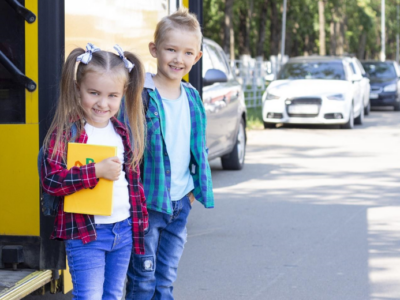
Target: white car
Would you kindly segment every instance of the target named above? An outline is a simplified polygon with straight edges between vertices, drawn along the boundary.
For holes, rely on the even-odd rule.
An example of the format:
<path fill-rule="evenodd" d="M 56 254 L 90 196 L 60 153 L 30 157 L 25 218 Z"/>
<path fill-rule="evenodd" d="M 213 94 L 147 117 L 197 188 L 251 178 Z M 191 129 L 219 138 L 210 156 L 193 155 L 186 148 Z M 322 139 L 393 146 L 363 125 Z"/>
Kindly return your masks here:
<path fill-rule="evenodd" d="M 337 124 L 346 129 L 351 129 L 356 124 L 362 124 L 364 115 L 363 93 L 361 91 L 361 74 L 354 73 L 350 64 L 352 58 L 342 57 L 329 57 L 312 56 L 292 58 L 285 64 L 275 80 L 271 82 L 262 98 L 262 115 L 265 128 L 271 128 L 280 123 L 307 124 Z"/>
<path fill-rule="evenodd" d="M 369 115 L 371 107 L 370 98 L 370 92 L 371 88 L 370 84 L 370 80 L 368 77 L 368 75 L 364 69 L 364 68 L 360 61 L 355 57 L 354 56 L 351 60 L 350 65 L 354 73 L 362 76 L 362 78 L 360 82 L 362 97 L 364 106 L 364 115 Z"/>

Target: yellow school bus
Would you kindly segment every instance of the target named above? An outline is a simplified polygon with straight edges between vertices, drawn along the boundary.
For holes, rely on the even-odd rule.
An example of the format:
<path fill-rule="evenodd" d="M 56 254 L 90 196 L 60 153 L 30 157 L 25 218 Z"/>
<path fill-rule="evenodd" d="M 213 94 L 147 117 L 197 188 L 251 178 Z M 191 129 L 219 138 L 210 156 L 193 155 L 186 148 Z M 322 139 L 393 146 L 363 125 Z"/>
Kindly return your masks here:
<path fill-rule="evenodd" d="M 202 20 L 202 1 L 195 0 L 34 0 L 0 0 L 0 299 L 21 299 L 33 292 L 40 294 L 61 292 L 66 293 L 72 289 L 66 262 L 65 248 L 62 242 L 49 239 L 53 227 L 54 219 L 43 215 L 40 204 L 40 189 L 37 165 L 37 155 L 53 116 L 58 95 L 58 88 L 62 65 L 66 57 L 73 48 L 84 47 L 88 41 L 105 50 L 112 50 L 113 45 L 117 43 L 124 49 L 139 54 L 148 72 L 155 72 L 156 62 L 149 54 L 148 44 L 152 39 L 156 23 L 163 17 L 171 13 L 181 6 L 187 7 Z M 189 75 L 190 82 L 201 91 L 201 64 L 196 65 Z"/>

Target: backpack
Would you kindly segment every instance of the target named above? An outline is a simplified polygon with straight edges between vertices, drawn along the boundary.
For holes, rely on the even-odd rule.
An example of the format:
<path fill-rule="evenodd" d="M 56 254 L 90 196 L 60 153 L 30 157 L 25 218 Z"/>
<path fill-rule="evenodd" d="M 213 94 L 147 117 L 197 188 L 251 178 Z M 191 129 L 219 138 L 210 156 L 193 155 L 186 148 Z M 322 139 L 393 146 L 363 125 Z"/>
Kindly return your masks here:
<path fill-rule="evenodd" d="M 40 185 L 41 199 L 40 197 L 41 202 L 42 212 L 44 216 L 49 216 L 53 217 L 57 215 L 60 198 L 59 196 L 51 195 L 43 191 L 42 186 L 40 183 Z M 37 162 L 38 169 L 40 182 L 41 183 L 41 173 L 43 164 L 44 157 L 44 153 L 43 146 L 42 146 L 39 151 Z M 77 126 L 73 123 L 71 127 L 71 135 L 72 139 L 69 141 L 74 142 L 76 137 L 75 137 L 77 133 Z"/>

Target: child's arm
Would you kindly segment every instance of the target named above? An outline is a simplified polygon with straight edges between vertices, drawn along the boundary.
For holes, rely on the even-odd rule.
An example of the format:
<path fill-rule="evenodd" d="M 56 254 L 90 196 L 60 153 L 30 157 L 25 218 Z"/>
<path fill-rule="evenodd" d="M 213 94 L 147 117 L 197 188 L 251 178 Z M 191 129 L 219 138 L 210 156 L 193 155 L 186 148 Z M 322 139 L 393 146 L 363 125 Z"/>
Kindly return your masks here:
<path fill-rule="evenodd" d="M 84 188 L 92 188 L 96 186 L 97 182 L 95 164 L 93 163 L 80 167 L 74 167 L 68 170 L 62 157 L 66 157 L 64 150 L 65 141 L 68 140 L 65 136 L 62 136 L 59 149 L 55 153 L 54 150 L 56 133 L 53 133 L 50 141 L 49 146 L 44 155 L 44 159 L 41 176 L 43 191 L 49 194 L 57 196 L 63 196 L 71 194 Z"/>

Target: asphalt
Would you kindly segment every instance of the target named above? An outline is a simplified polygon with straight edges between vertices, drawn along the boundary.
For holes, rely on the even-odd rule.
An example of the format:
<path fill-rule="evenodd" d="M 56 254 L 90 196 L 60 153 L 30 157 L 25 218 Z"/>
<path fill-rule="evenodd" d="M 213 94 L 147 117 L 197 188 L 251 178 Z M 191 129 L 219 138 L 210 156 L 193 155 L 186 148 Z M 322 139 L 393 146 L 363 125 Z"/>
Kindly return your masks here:
<path fill-rule="evenodd" d="M 232 299 L 305 300 L 378 300 L 400 299 L 400 222 L 399 181 L 400 113 L 387 110 L 373 111 L 362 126 L 357 126 L 352 130 L 343 130 L 336 127 L 306 126 L 294 126 L 248 132 L 248 148 L 245 168 L 240 172 L 223 171 L 218 161 L 212 161 L 213 178 L 216 201 L 214 210 L 207 210 L 197 204 L 192 211 L 188 227 L 188 240 L 180 265 L 174 292 L 177 300 Z"/>

